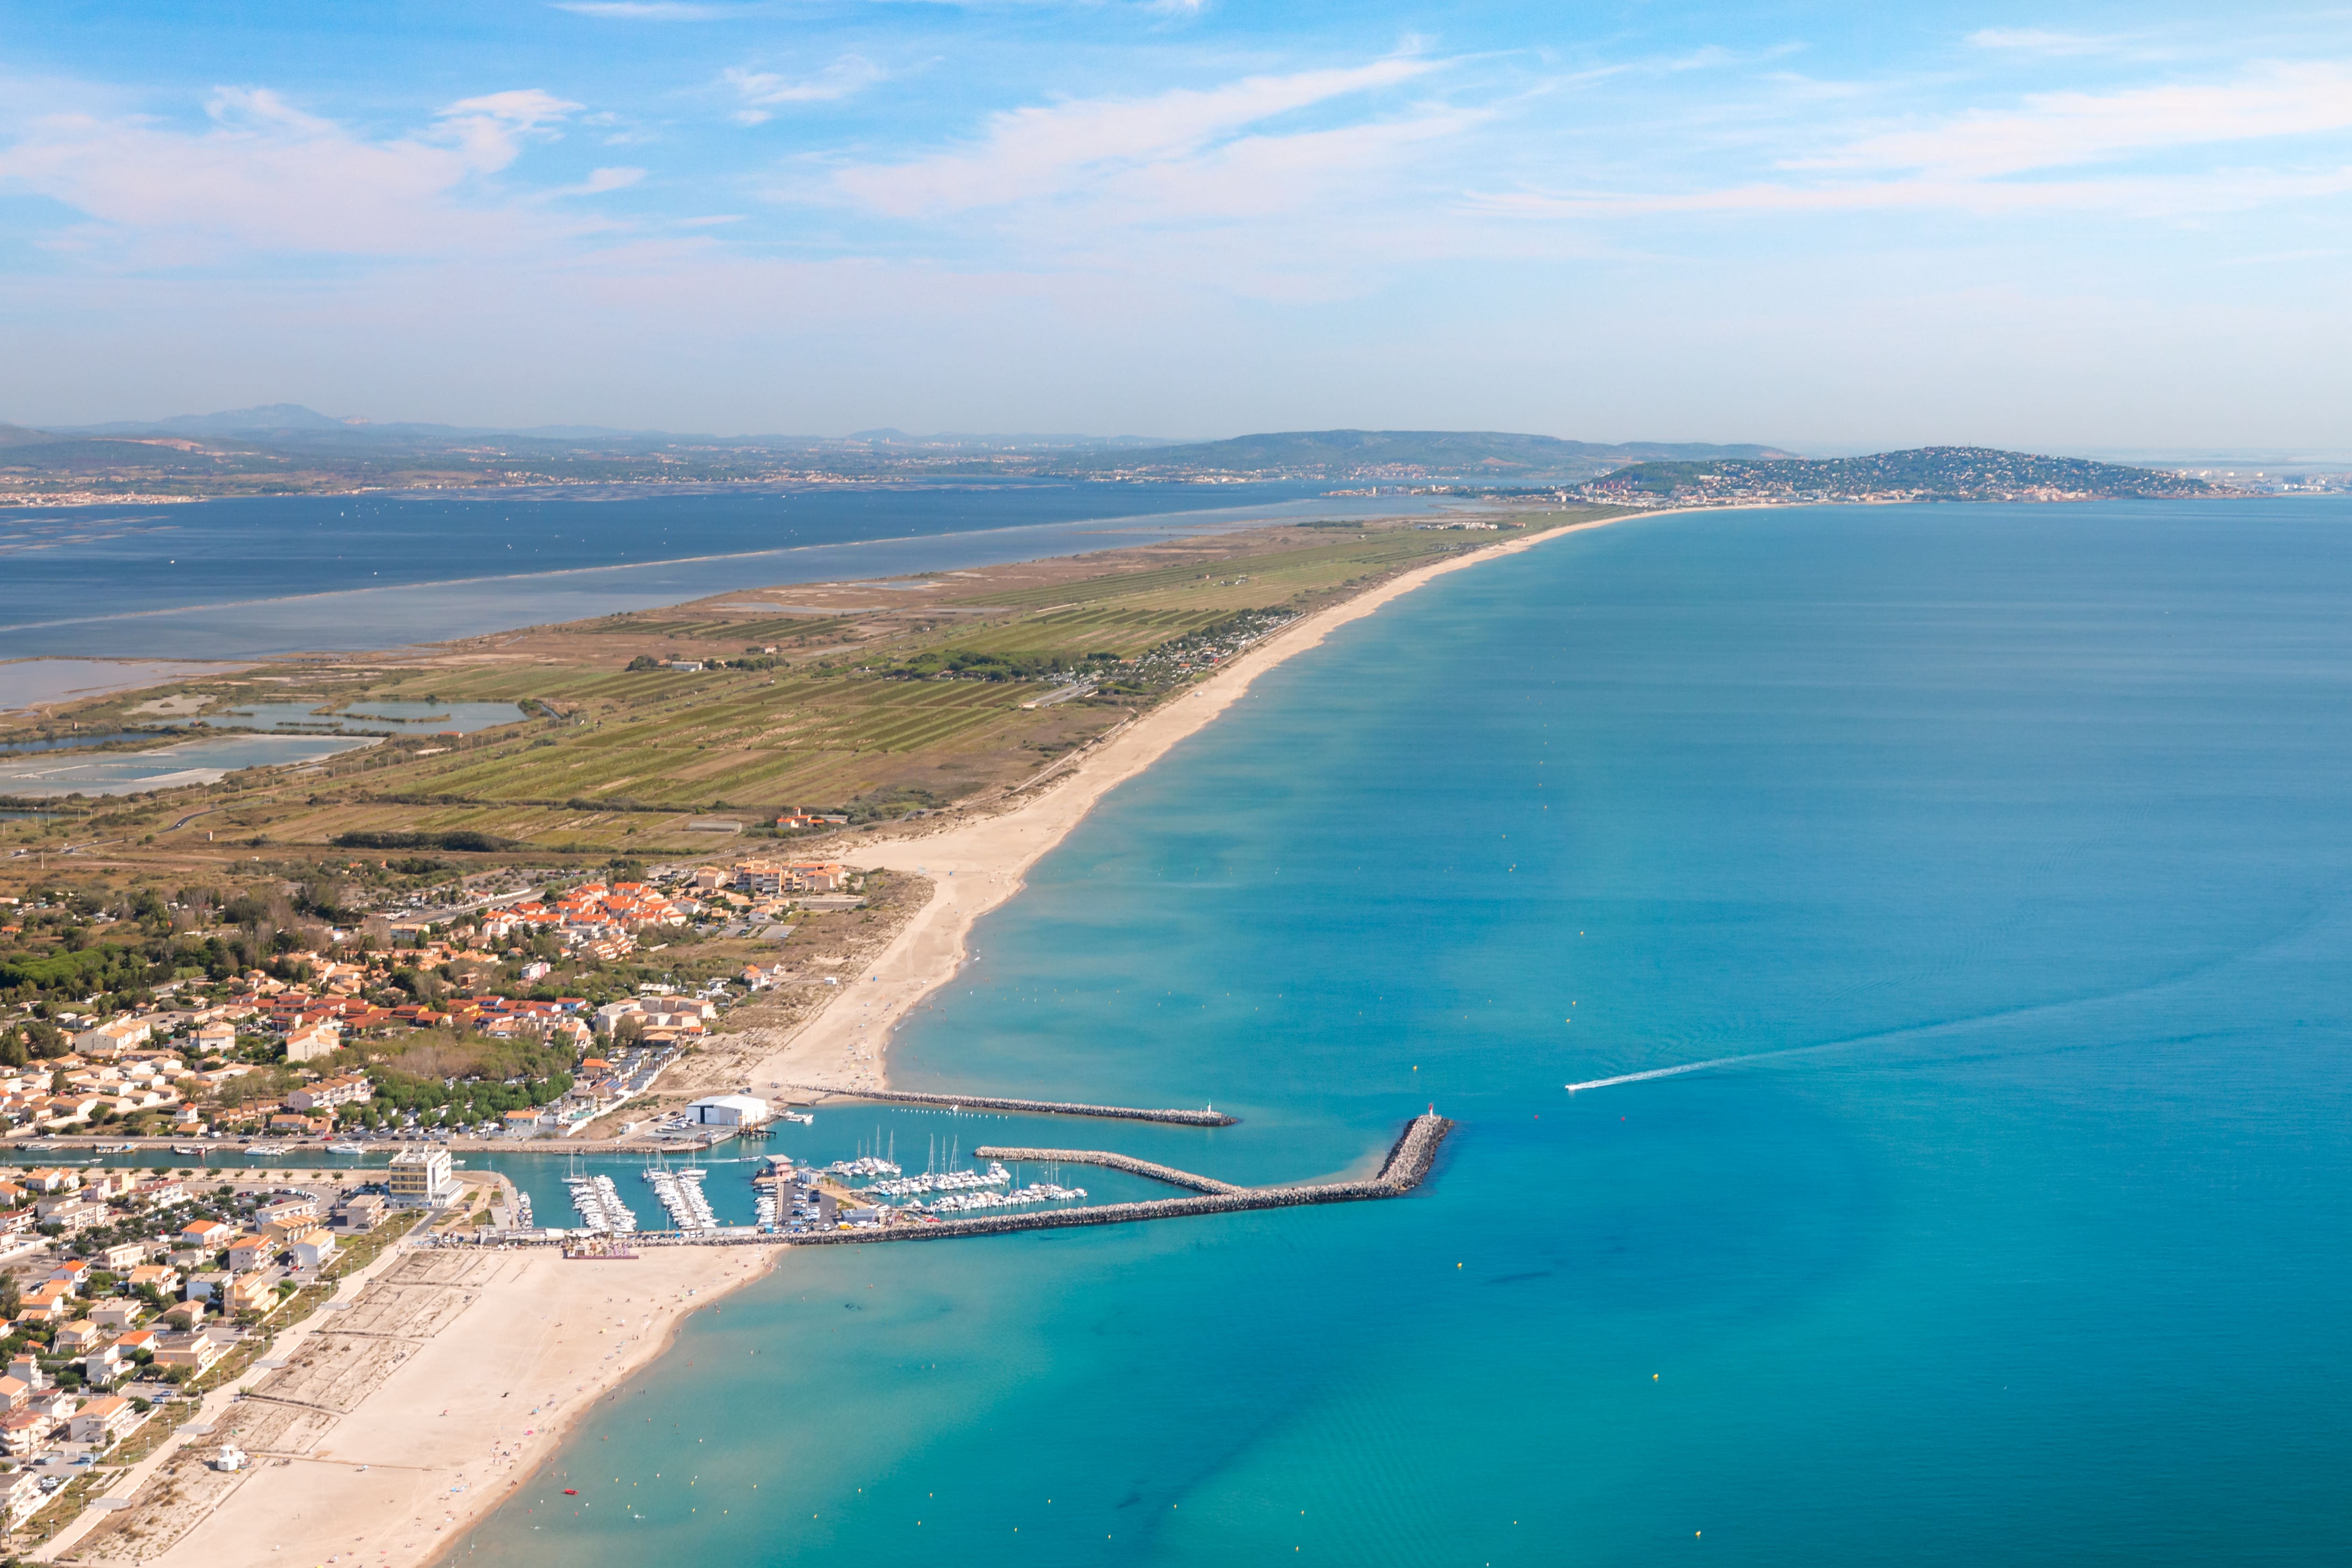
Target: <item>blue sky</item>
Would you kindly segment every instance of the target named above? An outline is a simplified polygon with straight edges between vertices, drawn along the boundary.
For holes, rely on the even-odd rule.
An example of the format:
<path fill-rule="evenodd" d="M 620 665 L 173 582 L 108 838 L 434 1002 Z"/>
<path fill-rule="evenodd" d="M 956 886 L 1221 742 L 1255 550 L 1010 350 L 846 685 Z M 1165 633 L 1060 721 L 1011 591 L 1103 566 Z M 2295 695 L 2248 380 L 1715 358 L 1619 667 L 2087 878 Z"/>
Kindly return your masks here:
<path fill-rule="evenodd" d="M 149 5 L 119 0 L 0 10 L 1 419 L 37 423 L 155 416 L 280 400 L 372 417 L 762 432 L 1090 430 L 1189 437 L 1326 426 L 1510 428 L 1583 438 L 1765 440 L 1820 450 L 1959 440 L 2055 449 L 2352 446 L 2352 10 L 2063 5 L 1264 5 L 576 0 L 570 4 Z"/>

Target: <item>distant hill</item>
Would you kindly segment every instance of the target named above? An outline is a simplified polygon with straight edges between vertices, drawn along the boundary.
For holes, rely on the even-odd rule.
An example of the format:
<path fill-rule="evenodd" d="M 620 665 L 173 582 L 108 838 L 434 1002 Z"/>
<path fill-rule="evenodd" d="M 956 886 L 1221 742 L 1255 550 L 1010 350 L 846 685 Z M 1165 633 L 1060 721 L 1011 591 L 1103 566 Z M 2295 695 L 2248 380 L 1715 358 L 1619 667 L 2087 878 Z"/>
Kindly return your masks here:
<path fill-rule="evenodd" d="M 1022 449 L 1052 448 L 1159 447 L 1172 445 L 1169 438 L 1123 435 L 1107 437 L 1072 433 L 1007 432 L 938 432 L 919 436 L 891 426 L 852 432 L 845 440 L 882 445 L 960 447 L 968 447 Z"/>
<path fill-rule="evenodd" d="M 1380 468 L 1416 469 L 1430 477 L 1464 477 L 1499 481 L 1589 478 L 1638 459 L 1773 458 L 1789 455 L 1765 446 L 1656 443 L 1595 444 L 1527 434 L 1477 431 L 1398 431 L 1330 430 L 1257 434 L 1219 441 L 1156 447 L 1126 455 L 1126 463 L 1157 468 L 1213 469 L 1247 473 L 1314 471 L 1326 478 Z"/>
<path fill-rule="evenodd" d="M 202 415 L 181 416 L 152 421 L 115 422 L 102 425 L 66 427 L 66 433 L 85 436 L 157 434 L 193 437 L 348 429 L 347 422 L 318 413 L 300 405 L 281 404 Z"/>
<path fill-rule="evenodd" d="M 1834 459 L 1649 461 L 1626 466 L 1581 487 L 1594 499 L 1651 503 L 1755 500 L 2039 500 L 2210 496 L 2227 492 L 2209 482 L 2178 474 L 2092 460 L 1976 447 L 1936 447 Z"/>

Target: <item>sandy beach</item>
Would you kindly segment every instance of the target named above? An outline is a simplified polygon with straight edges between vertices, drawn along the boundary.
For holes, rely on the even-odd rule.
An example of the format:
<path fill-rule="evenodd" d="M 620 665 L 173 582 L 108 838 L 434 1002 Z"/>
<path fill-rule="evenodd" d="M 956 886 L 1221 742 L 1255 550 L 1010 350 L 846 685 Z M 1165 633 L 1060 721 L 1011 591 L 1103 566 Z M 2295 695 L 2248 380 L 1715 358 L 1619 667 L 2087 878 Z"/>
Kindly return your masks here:
<path fill-rule="evenodd" d="M 1352 598 L 1303 618 L 1252 647 L 1214 675 L 1108 737 L 1019 805 L 932 830 L 845 845 L 836 852 L 856 865 L 920 873 L 935 884 L 932 898 L 862 972 L 843 977 L 844 996 L 790 1033 L 781 1030 L 748 1077 L 756 1093 L 791 1085 L 853 1091 L 887 1087 L 887 1047 L 892 1029 L 969 961 L 968 937 L 974 922 L 1019 891 L 1029 868 L 1072 830 L 1102 798 L 1245 697 L 1259 675 L 1321 644 L 1332 632 L 1437 578 L 1622 519 L 1604 518 L 1506 542 L 1410 571 Z"/>
<path fill-rule="evenodd" d="M 780 1247 L 646 1247 L 634 1262 L 568 1262 L 554 1249 L 406 1251 L 341 1314 L 322 1314 L 301 1346 L 283 1349 L 287 1369 L 242 1380 L 253 1394 L 230 1404 L 209 1436 L 184 1438 L 182 1457 L 156 1467 L 133 1492 L 134 1506 L 46 1561 L 207 1568 L 223 1563 L 362 1562 L 394 1566 L 431 1563 L 534 1470 L 598 1398 L 659 1356 L 688 1315 L 767 1271 Z M 366 1356 L 389 1340 L 414 1346 L 382 1380 L 354 1389 Z M 254 1467 L 225 1476 L 201 1464 L 226 1436 L 246 1447 Z"/>

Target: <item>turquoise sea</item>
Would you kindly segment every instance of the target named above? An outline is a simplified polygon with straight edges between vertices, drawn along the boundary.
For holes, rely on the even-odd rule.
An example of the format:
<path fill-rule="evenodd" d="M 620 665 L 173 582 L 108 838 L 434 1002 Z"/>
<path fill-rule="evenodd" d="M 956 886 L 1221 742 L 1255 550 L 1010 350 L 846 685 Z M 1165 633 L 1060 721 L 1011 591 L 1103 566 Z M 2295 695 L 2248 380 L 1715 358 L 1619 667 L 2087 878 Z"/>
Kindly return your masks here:
<path fill-rule="evenodd" d="M 902 1083 L 1232 1109 L 1243 1122 L 1219 1131 L 1063 1122 L 1052 1134 L 1251 1182 L 1363 1168 L 1430 1101 L 1460 1122 L 1431 1184 L 1408 1200 L 965 1242 L 808 1251 L 688 1324 L 673 1354 L 612 1398 L 457 1558 L 526 1568 L 692 1563 L 1234 1564 L 2342 1563 L 2352 1552 L 2343 1468 L 2352 1447 L 2352 1115 L 2347 1019 L 2352 909 L 2352 507 L 2305 502 L 1808 510 L 1627 522 L 1439 580 L 1268 675 L 1238 708 L 1103 805 L 977 936 L 978 965 L 897 1047 Z M 1698 1059 L 1796 1053 L 1570 1095 L 1564 1084 Z"/>

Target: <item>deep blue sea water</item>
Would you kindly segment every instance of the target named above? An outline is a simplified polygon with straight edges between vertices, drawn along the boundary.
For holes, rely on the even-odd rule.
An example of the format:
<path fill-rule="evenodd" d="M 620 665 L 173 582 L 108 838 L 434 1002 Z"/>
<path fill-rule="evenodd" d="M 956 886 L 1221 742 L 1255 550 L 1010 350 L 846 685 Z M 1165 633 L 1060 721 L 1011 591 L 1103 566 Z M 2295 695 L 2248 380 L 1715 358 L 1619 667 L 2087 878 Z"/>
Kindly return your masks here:
<path fill-rule="evenodd" d="M 1244 1121 L 1221 1131 L 1068 1123 L 1058 1133 L 1249 1182 L 1365 1168 L 1426 1102 L 1460 1121 L 1432 1184 L 1408 1200 L 959 1243 L 809 1251 L 688 1324 L 675 1353 L 600 1406 L 541 1475 L 459 1550 L 463 1562 L 593 1568 L 641 1563 L 1339 1564 L 2342 1563 L 2352 1551 L 2342 1479 L 2352 1436 L 2347 936 L 2352 936 L 2352 507 L 2315 502 L 1804 510 L 1628 522 L 1443 578 L 1263 678 L 1247 700 L 1100 807 L 977 934 L 978 964 L 898 1046 L 901 1082 L 1232 1109 Z M 1564 1084 L 1696 1059 L 1795 1054 L 1570 1096 Z"/>
<path fill-rule="evenodd" d="M 1443 497 L 1324 497 L 1322 485 L 1286 482 L 1226 486 L 1035 482 L 945 487 L 468 493 L 410 492 L 226 500 L 181 505 L 0 510 L 0 659 L 76 656 L 236 659 L 284 652 L 379 649 L 682 602 L 737 588 L 932 572 L 1115 548 L 1287 518 L 1392 516 L 1443 508 Z M 0 701 L 51 700 L 89 676 L 84 671 L 53 689 L 17 693 L 0 679 Z"/>

